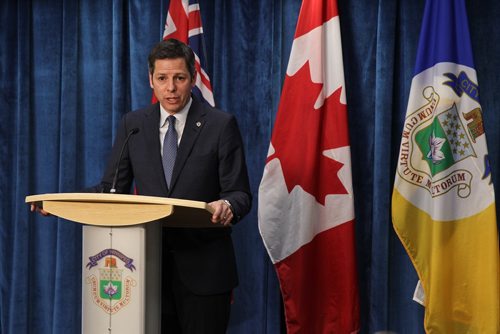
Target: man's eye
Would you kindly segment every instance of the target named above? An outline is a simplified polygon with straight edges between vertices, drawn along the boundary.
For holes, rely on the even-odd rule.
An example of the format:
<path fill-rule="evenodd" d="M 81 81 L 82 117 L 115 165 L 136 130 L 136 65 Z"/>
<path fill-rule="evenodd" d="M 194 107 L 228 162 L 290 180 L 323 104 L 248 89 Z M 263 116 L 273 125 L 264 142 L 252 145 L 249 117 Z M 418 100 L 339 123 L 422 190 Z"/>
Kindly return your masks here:
<path fill-rule="evenodd" d="M 157 80 L 162 81 L 166 80 L 165 79 L 165 77 L 158 77 Z"/>
<path fill-rule="evenodd" d="M 174 78 L 177 80 L 175 81 L 184 81 L 185 79 L 185 77 L 183 76 L 178 76 Z"/>

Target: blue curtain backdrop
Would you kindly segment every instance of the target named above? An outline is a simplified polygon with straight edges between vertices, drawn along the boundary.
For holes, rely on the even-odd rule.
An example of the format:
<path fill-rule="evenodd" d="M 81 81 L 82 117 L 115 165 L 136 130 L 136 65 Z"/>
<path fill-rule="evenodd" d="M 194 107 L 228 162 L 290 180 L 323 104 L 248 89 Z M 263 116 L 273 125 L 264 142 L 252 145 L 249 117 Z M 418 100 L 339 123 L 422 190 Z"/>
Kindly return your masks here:
<path fill-rule="evenodd" d="M 74 191 L 98 182 L 103 171 L 118 121 L 124 113 L 146 105 L 151 101 L 146 59 L 151 46 L 161 39 L 168 1 L 120 0 L 5 0 L 0 3 L 0 154 L 0 333 L 79 333 L 81 324 L 81 226 L 69 222 L 31 214 L 23 199 L 30 194 Z M 339 0 L 352 151 L 353 179 L 355 192 L 357 243 L 362 333 L 389 331 L 400 333 L 423 333 L 423 309 L 411 300 L 417 277 L 408 257 L 393 231 L 390 216 L 390 201 L 401 132 L 415 60 L 415 55 L 424 4 L 423 0 Z M 218 107 L 236 115 L 244 137 L 253 193 L 257 196 L 301 0 L 200 0 L 208 55 L 208 67 Z M 236 290 L 229 333 L 280 333 L 282 329 L 280 294 L 274 270 L 267 257 L 257 227 L 257 208 L 255 204 L 248 217 L 233 229 L 241 284 Z M 500 1 L 467 1 L 474 54 L 497 195 L 500 166 L 500 102 L 496 97 L 500 81 L 500 24 Z"/>

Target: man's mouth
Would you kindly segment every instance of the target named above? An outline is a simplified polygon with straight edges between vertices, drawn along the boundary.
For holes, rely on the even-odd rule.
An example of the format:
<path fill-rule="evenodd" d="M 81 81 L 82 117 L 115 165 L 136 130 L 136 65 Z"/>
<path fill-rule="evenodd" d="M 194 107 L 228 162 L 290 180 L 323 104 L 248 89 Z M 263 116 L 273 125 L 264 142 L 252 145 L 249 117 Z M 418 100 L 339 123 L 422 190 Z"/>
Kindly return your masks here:
<path fill-rule="evenodd" d="M 165 100 L 169 103 L 177 103 L 178 101 L 178 97 L 166 97 Z"/>

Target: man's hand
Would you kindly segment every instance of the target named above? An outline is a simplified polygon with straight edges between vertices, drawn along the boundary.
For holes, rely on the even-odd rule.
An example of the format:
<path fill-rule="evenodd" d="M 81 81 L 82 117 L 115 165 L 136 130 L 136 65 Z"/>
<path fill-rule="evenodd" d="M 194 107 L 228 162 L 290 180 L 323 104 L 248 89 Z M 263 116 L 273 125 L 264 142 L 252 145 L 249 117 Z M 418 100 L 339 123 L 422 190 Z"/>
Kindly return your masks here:
<path fill-rule="evenodd" d="M 31 204 L 30 210 L 32 211 L 30 212 L 37 212 L 44 216 L 48 216 L 51 214 L 47 212 L 41 208 L 35 205 L 36 204 Z"/>
<path fill-rule="evenodd" d="M 223 200 L 218 200 L 207 204 L 214 209 L 214 212 L 211 219 L 212 223 L 219 223 L 225 226 L 229 226 L 230 225 L 233 218 L 233 214 L 229 205 Z"/>

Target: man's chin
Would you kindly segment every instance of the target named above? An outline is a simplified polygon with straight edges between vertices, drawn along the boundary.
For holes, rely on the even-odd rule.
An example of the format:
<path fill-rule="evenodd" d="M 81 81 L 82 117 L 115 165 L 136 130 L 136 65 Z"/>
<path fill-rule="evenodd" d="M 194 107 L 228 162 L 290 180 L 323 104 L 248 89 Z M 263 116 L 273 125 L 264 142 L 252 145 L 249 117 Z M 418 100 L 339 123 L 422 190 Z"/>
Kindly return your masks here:
<path fill-rule="evenodd" d="M 163 108 L 170 114 L 172 114 L 176 113 L 182 109 L 179 104 L 162 104 Z"/>

